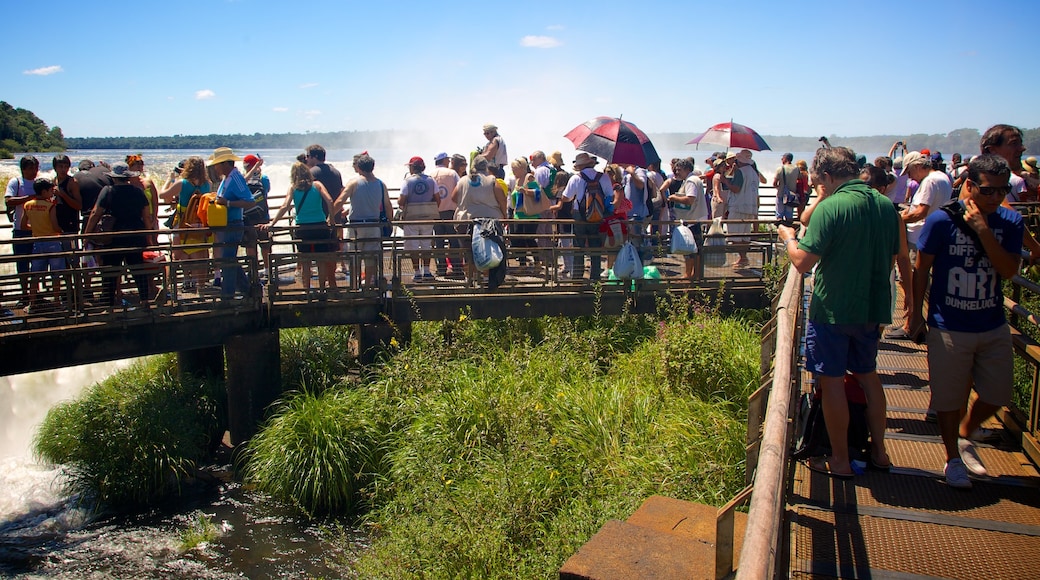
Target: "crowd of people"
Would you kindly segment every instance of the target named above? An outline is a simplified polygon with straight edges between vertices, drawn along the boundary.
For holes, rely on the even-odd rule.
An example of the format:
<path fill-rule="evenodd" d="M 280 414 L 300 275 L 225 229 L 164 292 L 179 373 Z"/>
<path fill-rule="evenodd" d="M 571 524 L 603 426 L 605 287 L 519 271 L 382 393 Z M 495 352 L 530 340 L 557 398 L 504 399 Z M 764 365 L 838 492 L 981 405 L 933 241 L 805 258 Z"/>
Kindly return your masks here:
<path fill-rule="evenodd" d="M 758 185 L 766 182 L 747 152 L 713 154 L 706 162 L 711 169 L 703 175 L 690 158 L 672 160 L 667 174 L 656 161 L 645 167 L 614 164 L 580 151 L 569 167 L 560 152 L 533 151 L 530 155 L 509 159 L 506 142 L 494 124 L 483 125 L 486 144 L 470 155 L 437 153 L 429 170 L 422 156 L 410 158 L 395 209 L 385 184 L 372 173 L 376 161 L 366 152 L 353 157 L 353 177 L 347 180 L 326 158 L 326 150 L 319 144 L 308 146 L 290 169 L 291 185 L 280 208 L 268 207 L 271 186 L 260 155 L 237 156 L 231 148 L 217 148 L 209 158 L 184 158 L 161 184 L 144 173 L 145 160 L 138 154 L 112 165 L 83 160 L 74 174 L 67 155 L 53 158 L 54 180 L 38 179 L 39 161 L 30 155 L 20 160 L 21 177 L 10 181 L 4 198 L 14 227 L 14 254 L 48 253 L 51 246 L 35 239 L 63 234 L 88 234 L 86 244 L 101 246 L 100 231 L 157 232 L 162 228 L 174 231 L 170 259 L 183 262 L 182 293 L 218 287 L 223 300 L 250 292 L 266 279 L 249 280 L 235 260 L 241 247 L 250 258 L 269 248 L 270 227 L 292 213 L 298 251 L 315 259 L 304 259 L 298 274 L 304 289 L 311 291 L 311 263 L 318 265 L 318 294 L 337 292 L 337 271 L 348 267 L 329 256 L 351 247 L 363 253 L 359 278 L 364 286 L 381 284 L 380 241 L 400 219 L 404 249 L 411 253 L 414 283 L 447 276 L 481 284 L 483 275 L 467 256 L 472 219 L 510 220 L 506 241 L 518 256 L 520 272 L 554 272 L 560 279 L 605 278 L 603 258 L 611 268 L 615 251 L 626 241 L 648 246 L 652 234 L 667 234 L 667 226 L 650 225 L 652 220 L 700 222 L 717 215 L 743 221 L 728 226 L 733 234 L 749 230 L 758 213 Z M 117 252 L 113 249 L 155 244 L 156 232 L 137 235 L 104 236 L 106 252 L 96 254 L 98 267 L 140 266 L 144 258 L 137 251 Z M 22 306 L 48 305 L 37 297 L 38 278 L 29 257 L 16 262 L 23 293 Z M 162 288 L 140 278 L 142 308 L 166 298 Z M 122 301 L 119 285 L 106 281 L 103 306 L 119 306 Z M 27 206 L 54 213 L 58 226 L 53 228 L 41 217 L 23 221 Z M 682 277 L 694 278 L 700 270 L 698 254 L 686 255 Z M 565 253 L 561 264 L 551 264 L 548 248 L 554 245 L 585 250 Z M 57 259 L 34 266 L 61 273 Z M 220 259 L 228 267 L 210 271 L 209 258 Z M 160 205 L 174 208 L 160 225 Z M 748 266 L 745 252 L 731 266 Z M 61 250 L 70 250 L 73 242 L 63 238 Z M 701 225 L 693 227 L 700 245 Z M 209 213 L 220 214 L 215 222 L 208 219 Z"/>
<path fill-rule="evenodd" d="M 1035 159 L 1021 160 L 1024 150 L 1022 130 L 1009 125 L 994 125 L 982 135 L 978 154 L 967 159 L 956 153 L 948 166 L 939 152 L 910 150 L 905 142 L 896 142 L 888 154 L 869 163 L 846 147 L 833 147 L 825 140 L 812 163 L 809 185 L 817 195 L 798 217 L 804 227 L 801 237 L 793 225 L 778 226 L 780 241 L 799 272 L 816 271 L 806 333 L 806 368 L 813 373 L 822 393 L 822 409 L 831 446 L 831 455 L 808 459 L 808 468 L 835 478 L 850 479 L 857 473 L 848 446 L 849 410 L 846 393 L 847 374 L 857 382 L 866 396 L 871 448 L 863 466 L 886 471 L 893 466 L 885 444 L 886 398 L 876 370 L 880 337 L 926 343 L 931 396 L 928 414 L 937 421 L 946 453 L 944 476 L 949 487 L 971 489 L 972 479 L 988 475 L 974 444 L 994 434 L 980 426 L 1012 399 L 1014 350 L 1005 314 L 1001 282 L 1018 274 L 1025 249 L 1031 262 L 1040 259 L 1040 246 L 1011 203 L 1036 200 Z M 896 278 L 904 292 L 905 301 L 898 306 L 892 301 Z M 896 308 L 902 310 L 904 325 L 890 325 Z M 970 390 L 978 396 L 968 408 Z M 786 169 L 776 179 L 787 179 Z M 778 218 L 781 211 L 778 187 Z"/>

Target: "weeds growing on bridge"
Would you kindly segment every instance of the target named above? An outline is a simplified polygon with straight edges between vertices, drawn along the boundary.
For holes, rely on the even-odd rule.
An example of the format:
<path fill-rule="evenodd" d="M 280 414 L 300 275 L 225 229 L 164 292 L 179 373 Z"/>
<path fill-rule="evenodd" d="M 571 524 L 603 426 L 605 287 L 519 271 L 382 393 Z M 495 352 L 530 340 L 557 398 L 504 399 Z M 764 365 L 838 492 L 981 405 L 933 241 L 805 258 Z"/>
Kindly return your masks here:
<path fill-rule="evenodd" d="M 480 321 L 463 314 L 454 322 L 414 324 L 412 341 L 367 378 L 346 381 L 320 395 L 301 393 L 288 400 L 250 445 L 249 475 L 259 486 L 314 512 L 358 513 L 375 532 L 373 544 L 345 567 L 359 577 L 418 577 L 547 578 L 609 518 L 625 518 L 649 495 L 660 494 L 721 505 L 743 486 L 745 398 L 754 386 L 758 363 L 758 333 L 753 323 L 720 317 L 714 312 L 679 308 L 663 319 L 646 315 L 605 318 Z"/>

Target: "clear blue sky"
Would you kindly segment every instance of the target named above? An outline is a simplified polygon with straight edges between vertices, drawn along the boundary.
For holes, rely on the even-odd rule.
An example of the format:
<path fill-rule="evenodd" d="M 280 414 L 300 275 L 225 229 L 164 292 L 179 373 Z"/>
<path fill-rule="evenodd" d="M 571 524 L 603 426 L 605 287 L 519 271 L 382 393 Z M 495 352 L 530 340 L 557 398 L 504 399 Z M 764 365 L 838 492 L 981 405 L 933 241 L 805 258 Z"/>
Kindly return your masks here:
<path fill-rule="evenodd" d="M 414 129 L 462 134 L 477 145 L 483 122 L 497 123 L 503 135 L 560 135 L 589 117 L 622 114 L 648 132 L 681 131 L 695 134 L 715 123 L 732 119 L 764 134 L 805 136 L 940 133 L 1007 122 L 1027 128 L 1040 127 L 1035 36 L 1040 22 L 1040 1 L 930 2 L 795 1 L 469 2 L 206 0 L 139 2 L 53 0 L 39 5 L 29 21 L 4 25 L 0 99 L 31 111 L 69 136 L 97 136 Z"/>

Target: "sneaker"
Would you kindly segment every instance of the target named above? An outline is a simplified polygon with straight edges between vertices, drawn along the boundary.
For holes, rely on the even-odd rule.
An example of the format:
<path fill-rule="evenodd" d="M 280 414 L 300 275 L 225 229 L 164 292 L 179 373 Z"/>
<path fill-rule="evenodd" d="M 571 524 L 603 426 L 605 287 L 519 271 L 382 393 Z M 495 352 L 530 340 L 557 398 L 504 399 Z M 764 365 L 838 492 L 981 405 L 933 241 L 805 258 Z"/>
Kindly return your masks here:
<path fill-rule="evenodd" d="M 978 427 L 969 437 L 969 439 L 976 442 L 996 442 L 1002 440 L 1002 435 L 1000 430 Z"/>
<path fill-rule="evenodd" d="M 0 307 L 0 318 L 12 317 L 14 316 L 14 312 L 10 309 L 5 307 Z"/>
<path fill-rule="evenodd" d="M 428 280 L 433 279 L 436 277 L 430 272 L 428 271 L 424 273 L 423 274 L 423 278 Z"/>
<path fill-rule="evenodd" d="M 944 469 L 944 473 L 947 484 L 951 487 L 961 489 L 971 489 L 972 483 L 968 476 L 968 473 L 962 460 L 958 458 L 954 458 L 947 462 Z"/>
<path fill-rule="evenodd" d="M 937 412 L 930 408 L 926 410 L 926 423 L 937 423 Z"/>
<path fill-rule="evenodd" d="M 987 476 L 988 472 L 980 459 L 973 443 L 969 439 L 958 438 L 958 445 L 960 457 L 964 465 L 970 473 L 976 476 Z"/>
<path fill-rule="evenodd" d="M 420 272 L 419 274 L 418 272 L 413 275 L 413 282 L 420 282 L 424 279 Z"/>

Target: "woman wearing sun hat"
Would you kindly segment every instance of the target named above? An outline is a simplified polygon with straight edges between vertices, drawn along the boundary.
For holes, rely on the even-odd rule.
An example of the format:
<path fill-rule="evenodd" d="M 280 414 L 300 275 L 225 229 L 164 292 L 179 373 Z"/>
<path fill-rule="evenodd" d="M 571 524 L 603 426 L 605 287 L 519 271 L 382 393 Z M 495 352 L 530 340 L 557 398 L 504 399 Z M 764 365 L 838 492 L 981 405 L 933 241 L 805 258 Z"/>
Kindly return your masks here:
<path fill-rule="evenodd" d="M 234 262 L 223 267 L 221 293 L 221 300 L 233 299 L 236 291 L 244 291 L 248 283 L 240 264 L 235 260 L 244 235 L 243 209 L 254 206 L 254 201 L 244 177 L 234 164 L 242 159 L 233 153 L 231 147 L 216 148 L 207 165 L 211 167 L 223 178 L 218 188 L 216 203 L 227 207 L 227 227 L 216 228 L 216 256 L 221 259 Z"/>

